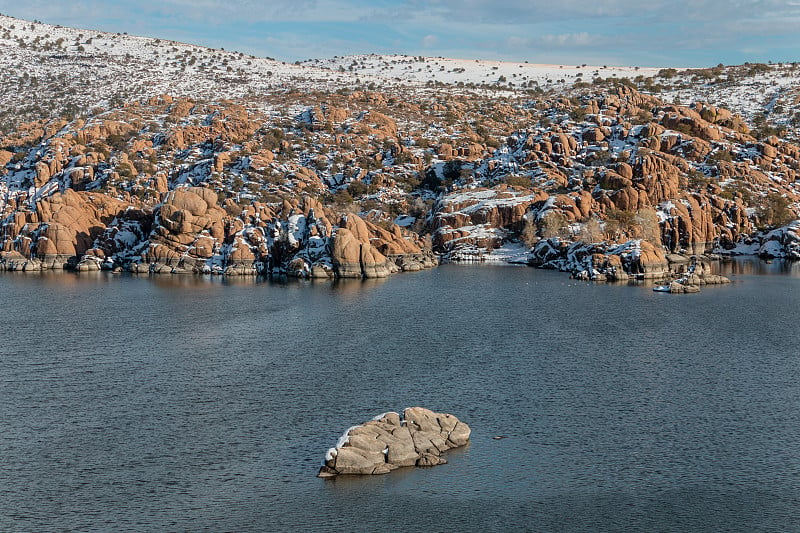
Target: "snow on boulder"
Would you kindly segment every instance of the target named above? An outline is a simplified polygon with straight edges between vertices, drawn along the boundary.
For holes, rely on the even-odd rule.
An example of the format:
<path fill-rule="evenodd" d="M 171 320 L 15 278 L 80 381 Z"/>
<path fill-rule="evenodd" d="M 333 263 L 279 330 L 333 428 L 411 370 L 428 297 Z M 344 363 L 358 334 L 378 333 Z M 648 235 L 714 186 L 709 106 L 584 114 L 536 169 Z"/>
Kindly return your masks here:
<path fill-rule="evenodd" d="M 767 233 L 762 239 L 758 252 L 759 256 L 767 258 L 782 258 L 795 260 L 800 259 L 800 220 L 796 220 L 785 226 Z"/>
<path fill-rule="evenodd" d="M 795 220 L 787 225 L 764 233 L 759 233 L 755 235 L 742 237 L 734 246 L 729 248 L 717 247 L 713 252 L 725 255 L 757 255 L 763 258 L 782 258 L 794 260 L 800 259 L 800 220 Z"/>
<path fill-rule="evenodd" d="M 626 280 L 631 276 L 640 279 L 661 279 L 669 276 L 669 265 L 663 250 L 644 240 L 633 240 L 617 245 L 605 243 L 565 242 L 557 238 L 539 240 L 529 253 L 528 263 L 533 266 L 569 272 L 576 278 L 591 280 Z"/>
<path fill-rule="evenodd" d="M 402 418 L 397 412 L 384 413 L 361 425 L 351 427 L 339 440 L 336 446 L 327 451 L 324 462 L 317 477 L 333 477 L 340 474 L 384 474 L 403 466 L 433 466 L 447 463 L 440 455 L 446 450 L 467 444 L 471 433 L 469 426 L 451 414 L 437 413 L 421 407 L 412 407 L 404 410 Z"/>

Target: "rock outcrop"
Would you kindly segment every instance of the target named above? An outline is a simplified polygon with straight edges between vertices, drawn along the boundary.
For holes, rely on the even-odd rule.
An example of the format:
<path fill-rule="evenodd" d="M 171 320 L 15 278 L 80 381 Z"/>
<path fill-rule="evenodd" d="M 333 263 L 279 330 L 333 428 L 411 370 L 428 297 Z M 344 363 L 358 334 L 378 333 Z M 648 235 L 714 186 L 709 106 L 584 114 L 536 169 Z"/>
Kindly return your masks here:
<path fill-rule="evenodd" d="M 385 413 L 363 424 L 349 429 L 342 437 L 336 447 L 332 448 L 327 452 L 324 464 L 320 469 L 318 477 L 333 477 L 340 474 L 384 474 L 403 466 L 433 466 L 447 463 L 441 454 L 448 449 L 463 446 L 468 443 L 471 431 L 469 426 L 451 414 L 437 413 L 421 407 L 412 407 L 404 410 L 402 417 L 396 412 Z"/>
<path fill-rule="evenodd" d="M 664 279 L 670 276 L 669 264 L 663 250 L 644 240 L 632 240 L 620 245 L 603 243 L 563 242 L 557 238 L 540 240 L 532 249 L 529 255 L 528 263 L 532 266 L 569 272 L 577 279 L 600 281 L 622 281 L 630 279 Z"/>
<path fill-rule="evenodd" d="M 503 101 L 461 89 L 445 100 L 426 90 L 409 99 L 387 86 L 382 91 L 286 91 L 284 81 L 269 114 L 247 96 L 231 100 L 154 94 L 72 119 L 45 118 L 4 128 L 0 140 L 0 248 L 23 255 L 27 267 L 96 269 L 97 263 L 142 272 L 207 272 L 234 275 L 274 274 L 314 278 L 378 278 L 435 265 L 432 249 L 446 259 L 480 257 L 516 239 L 530 245 L 554 237 L 572 241 L 621 243 L 646 239 L 635 261 L 626 262 L 604 250 L 577 250 L 588 278 L 633 276 L 658 279 L 666 268 L 661 246 L 671 253 L 702 255 L 714 248 L 745 250 L 739 244 L 756 236 L 757 229 L 775 229 L 800 216 L 800 147 L 797 133 L 748 128 L 741 116 L 701 101 L 684 107 L 635 90 L 633 83 L 610 80 L 571 92 L 542 94 L 533 103 L 525 92 Z M 775 257 L 800 256 L 790 234 L 775 234 L 752 252 Z M 224 62 L 213 78 L 246 87 L 245 75 Z M 793 109 L 797 102 L 776 102 L 770 116 Z M 213 71 L 211 62 L 201 61 L 204 70 Z"/>
<path fill-rule="evenodd" d="M 683 294 L 700 292 L 700 287 L 704 285 L 716 285 L 727 284 L 732 281 L 728 278 L 723 276 L 712 274 L 710 267 L 707 263 L 697 261 L 697 258 L 693 257 L 690 265 L 684 274 L 670 283 L 668 292 L 675 294 Z"/>
<path fill-rule="evenodd" d="M 795 260 L 800 260 L 800 220 L 795 220 L 786 225 L 768 232 L 762 232 L 749 237 L 743 238 L 733 247 L 729 249 L 720 249 L 718 253 L 729 255 L 757 255 L 762 258 L 767 259 L 777 258 Z"/>

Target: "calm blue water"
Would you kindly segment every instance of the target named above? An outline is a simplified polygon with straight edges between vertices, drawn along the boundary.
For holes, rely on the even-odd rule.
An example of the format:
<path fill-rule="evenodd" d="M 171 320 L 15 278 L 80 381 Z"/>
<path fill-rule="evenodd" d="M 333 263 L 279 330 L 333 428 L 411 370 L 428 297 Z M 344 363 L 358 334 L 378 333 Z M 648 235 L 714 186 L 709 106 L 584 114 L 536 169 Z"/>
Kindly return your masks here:
<path fill-rule="evenodd" d="M 14 531 L 800 531 L 800 272 L 797 265 L 739 262 L 727 269 L 737 283 L 691 295 L 656 294 L 645 287 L 580 283 L 558 273 L 525 268 L 454 266 L 372 282 L 324 283 L 225 282 L 218 279 L 101 275 L 0 275 L 0 531 Z M 414 405 L 452 412 L 474 428 L 471 446 L 449 454 L 449 464 L 430 469 L 405 469 L 386 476 L 315 479 L 323 454 L 346 428 L 382 412 Z"/>

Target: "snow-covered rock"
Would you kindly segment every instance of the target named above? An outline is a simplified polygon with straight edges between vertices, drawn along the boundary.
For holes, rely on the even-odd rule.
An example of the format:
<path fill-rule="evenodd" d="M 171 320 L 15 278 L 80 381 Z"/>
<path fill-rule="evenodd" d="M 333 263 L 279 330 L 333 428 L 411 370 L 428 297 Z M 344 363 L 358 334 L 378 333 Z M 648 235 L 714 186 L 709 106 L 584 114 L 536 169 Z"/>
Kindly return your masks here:
<path fill-rule="evenodd" d="M 743 238 L 733 247 L 729 249 L 721 248 L 715 249 L 716 253 L 727 255 L 757 255 L 764 258 L 779 258 L 795 260 L 800 260 L 800 220 L 795 220 L 787 225 L 770 231 Z"/>
<path fill-rule="evenodd" d="M 627 280 L 631 277 L 638 279 L 665 279 L 669 274 L 669 265 L 663 250 L 646 241 L 640 240 L 632 240 L 622 244 L 566 242 L 555 237 L 538 241 L 529 253 L 528 263 L 533 266 L 569 272 L 578 279 L 605 281 Z"/>

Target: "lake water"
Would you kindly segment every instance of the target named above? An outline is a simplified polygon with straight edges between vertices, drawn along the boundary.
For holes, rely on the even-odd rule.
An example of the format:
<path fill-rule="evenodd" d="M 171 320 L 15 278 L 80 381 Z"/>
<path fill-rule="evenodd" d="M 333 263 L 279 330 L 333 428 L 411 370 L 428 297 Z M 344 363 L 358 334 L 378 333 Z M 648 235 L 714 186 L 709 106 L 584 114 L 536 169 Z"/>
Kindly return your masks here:
<path fill-rule="evenodd" d="M 0 276 L 0 530 L 5 531 L 519 531 L 800 531 L 800 270 L 797 265 L 742 260 L 726 268 L 736 283 L 688 295 L 660 294 L 642 286 L 579 283 L 560 273 L 517 267 L 451 265 L 379 281 L 332 283 L 279 283 L 163 276 L 7 274 Z M 403 469 L 384 476 L 315 478 L 325 452 L 345 429 L 380 413 L 417 405 L 455 414 L 474 429 L 470 446 L 448 453 L 449 464 L 429 469 Z"/>

